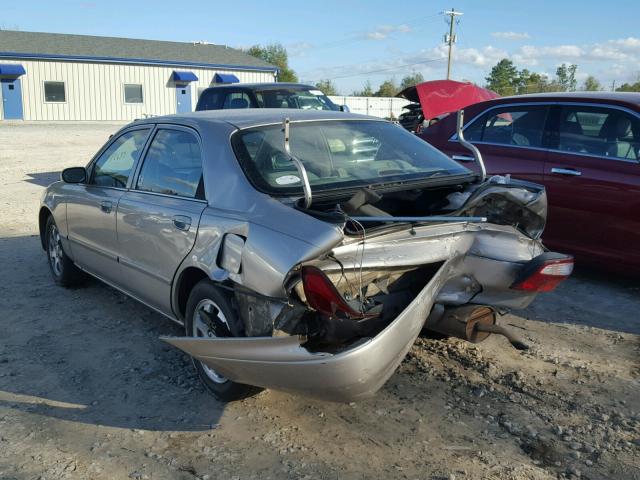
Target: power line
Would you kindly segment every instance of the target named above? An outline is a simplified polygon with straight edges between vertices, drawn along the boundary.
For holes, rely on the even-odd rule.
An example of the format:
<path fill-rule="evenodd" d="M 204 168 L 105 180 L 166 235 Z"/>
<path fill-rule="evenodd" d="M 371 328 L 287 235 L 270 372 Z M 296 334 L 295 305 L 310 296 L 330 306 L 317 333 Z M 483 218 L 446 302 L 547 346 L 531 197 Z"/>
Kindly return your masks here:
<path fill-rule="evenodd" d="M 333 79 L 337 79 L 348 78 L 367 75 L 389 71 L 395 70 L 401 68 L 407 67 L 429 63 L 440 61 L 444 61 L 444 58 L 435 58 L 422 61 L 407 64 L 399 65 L 387 68 L 375 70 L 353 74 L 338 76 L 331 77 L 333 81 Z"/>
<path fill-rule="evenodd" d="M 448 46 L 448 54 L 447 75 L 446 79 L 450 79 L 451 68 L 452 60 L 452 55 L 453 45 L 456 41 L 455 28 L 455 24 L 458 22 L 455 17 L 464 15 L 462 12 L 456 12 L 454 8 L 449 11 L 443 11 L 442 14 L 449 17 L 448 23 L 449 25 L 449 34 L 444 37 L 445 42 Z"/>
<path fill-rule="evenodd" d="M 317 50 L 328 49 L 337 47 L 352 43 L 355 43 L 365 41 L 370 41 L 372 40 L 365 35 L 357 36 L 355 34 L 348 37 L 341 39 L 333 41 L 320 44 L 311 45 L 309 50 Z M 433 14 L 435 15 L 430 15 L 417 20 L 413 20 L 408 22 L 400 22 L 401 25 L 411 26 L 423 21 L 428 20 L 433 21 L 435 16 L 436 18 L 441 14 Z M 423 24 L 418 28 L 422 28 Z"/>

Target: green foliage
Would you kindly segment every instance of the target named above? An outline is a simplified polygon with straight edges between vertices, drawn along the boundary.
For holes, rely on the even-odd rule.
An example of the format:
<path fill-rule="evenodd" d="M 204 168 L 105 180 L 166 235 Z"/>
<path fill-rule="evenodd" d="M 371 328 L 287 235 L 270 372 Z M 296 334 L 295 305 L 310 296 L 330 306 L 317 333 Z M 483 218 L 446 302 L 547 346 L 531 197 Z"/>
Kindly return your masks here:
<path fill-rule="evenodd" d="M 491 69 L 490 73 L 486 78 L 487 83 L 486 88 L 492 90 L 501 95 L 516 95 L 534 93 L 562 91 L 566 92 L 575 91 L 577 87 L 576 74 L 578 66 L 574 64 L 562 64 L 557 68 L 555 78 L 551 80 L 545 75 L 523 69 L 519 71 L 512 61 L 506 58 L 501 60 Z M 582 89 L 589 90 L 601 90 L 602 86 L 594 76 L 588 76 Z M 640 87 L 640 81 L 637 86 Z"/>
<path fill-rule="evenodd" d="M 338 95 L 337 89 L 333 83 L 330 79 L 319 80 L 315 85 L 316 87 L 324 93 L 324 94 L 329 96 Z"/>
<path fill-rule="evenodd" d="M 578 67 L 574 64 L 568 65 L 564 63 L 556 69 L 556 78 L 555 82 L 558 91 L 568 92 L 575 91 L 577 86 L 577 82 L 575 76 Z"/>
<path fill-rule="evenodd" d="M 524 69 L 519 72 L 515 89 L 515 94 L 519 94 L 538 93 L 553 90 L 547 76 L 542 74 L 541 74 Z"/>
<path fill-rule="evenodd" d="M 501 60 L 492 68 L 490 73 L 486 78 L 487 84 L 487 88 L 503 96 L 517 94 L 517 86 L 519 82 L 519 73 L 513 62 L 506 58 Z"/>
<path fill-rule="evenodd" d="M 425 82 L 423 75 L 420 73 L 415 73 L 405 76 L 402 80 L 399 89 L 400 91 L 406 88 L 411 87 L 417 84 Z"/>
<path fill-rule="evenodd" d="M 600 83 L 594 76 L 590 75 L 585 79 L 582 88 L 583 91 L 598 91 L 602 90 L 602 87 Z"/>
<path fill-rule="evenodd" d="M 355 96 L 373 96 L 373 92 L 371 84 L 369 80 L 367 80 L 364 85 L 362 90 L 360 91 L 354 91 L 353 94 Z"/>
<path fill-rule="evenodd" d="M 377 97 L 393 97 L 398 92 L 398 88 L 392 79 L 390 79 L 385 81 L 381 84 L 379 88 L 373 95 Z"/>
<path fill-rule="evenodd" d="M 616 91 L 623 92 L 640 92 L 640 80 L 633 83 L 625 83 L 620 86 L 620 87 L 616 88 Z"/>
<path fill-rule="evenodd" d="M 259 45 L 255 45 L 244 51 L 248 54 L 261 59 L 279 68 L 278 81 L 283 82 L 298 82 L 298 78 L 294 71 L 288 66 L 288 54 L 285 48 L 278 43 L 263 46 Z"/>

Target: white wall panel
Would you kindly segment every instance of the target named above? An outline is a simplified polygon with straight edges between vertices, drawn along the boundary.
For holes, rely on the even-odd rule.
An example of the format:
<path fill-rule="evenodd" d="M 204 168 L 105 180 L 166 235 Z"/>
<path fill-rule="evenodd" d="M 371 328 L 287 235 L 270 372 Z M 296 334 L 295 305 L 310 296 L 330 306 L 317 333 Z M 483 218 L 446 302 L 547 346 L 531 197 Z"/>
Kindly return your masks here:
<path fill-rule="evenodd" d="M 337 105 L 347 105 L 352 113 L 364 114 L 384 118 L 390 118 L 392 115 L 396 120 L 402 112 L 403 107 L 410 103 L 408 100 L 394 97 L 369 97 L 347 96 L 332 96 L 328 97 Z"/>
<path fill-rule="evenodd" d="M 170 81 L 173 70 L 192 71 L 198 78 L 198 82 L 191 82 L 192 108 L 197 104 L 198 88 L 210 86 L 216 73 L 230 73 L 236 75 L 241 82 L 274 82 L 274 73 L 266 72 L 244 71 L 181 67 L 171 67 L 148 65 L 70 62 L 24 59 L 3 59 L 0 63 L 21 63 L 26 70 L 26 74 L 20 77 L 23 97 L 24 120 L 59 121 L 93 120 L 106 121 L 125 121 L 149 115 L 162 115 L 175 113 L 176 109 L 175 85 Z M 44 81 L 65 81 L 66 103 L 51 103 L 44 100 Z M 125 104 L 124 99 L 124 87 L 127 83 L 143 85 L 143 104 Z"/>

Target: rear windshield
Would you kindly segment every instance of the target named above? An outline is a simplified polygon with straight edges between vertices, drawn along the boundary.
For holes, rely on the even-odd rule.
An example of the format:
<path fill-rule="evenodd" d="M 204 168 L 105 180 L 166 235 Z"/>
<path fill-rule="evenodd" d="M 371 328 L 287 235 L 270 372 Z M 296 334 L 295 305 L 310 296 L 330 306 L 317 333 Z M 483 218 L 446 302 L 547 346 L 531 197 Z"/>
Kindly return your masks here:
<path fill-rule="evenodd" d="M 256 97 L 260 108 L 286 108 L 316 110 L 339 110 L 339 109 L 321 90 L 291 89 L 265 89 L 265 90 L 255 90 Z"/>
<path fill-rule="evenodd" d="M 383 183 L 420 180 L 438 176 L 459 175 L 472 173 L 432 146 L 396 125 L 380 121 L 343 120 L 334 121 L 291 123 L 290 142 L 292 154 L 302 161 L 307 171 L 312 190 L 316 191 L 373 185 Z M 301 183 L 298 172 L 284 149 L 283 125 L 271 125 L 242 130 L 234 134 L 232 140 L 236 154 L 247 176 L 258 189 L 271 193 L 292 194 L 301 192 Z"/>

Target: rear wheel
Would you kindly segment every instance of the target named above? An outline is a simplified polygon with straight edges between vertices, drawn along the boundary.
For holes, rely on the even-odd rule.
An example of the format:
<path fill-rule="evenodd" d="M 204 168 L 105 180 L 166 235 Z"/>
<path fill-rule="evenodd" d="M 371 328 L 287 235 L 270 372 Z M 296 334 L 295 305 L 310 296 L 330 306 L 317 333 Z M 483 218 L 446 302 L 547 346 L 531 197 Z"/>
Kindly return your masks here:
<path fill-rule="evenodd" d="M 49 216 L 46 224 L 45 243 L 49 267 L 55 283 L 64 287 L 69 287 L 77 285 L 83 280 L 83 274 L 81 270 L 76 267 L 72 261 L 66 254 L 63 249 L 61 241 L 61 236 L 53 216 Z"/>
<path fill-rule="evenodd" d="M 185 326 L 187 336 L 203 338 L 230 337 L 244 337 L 244 329 L 240 320 L 236 314 L 225 294 L 218 289 L 208 280 L 201 280 L 191 291 L 187 304 Z M 207 388 L 211 392 L 219 399 L 225 401 L 239 400 L 259 393 L 262 389 L 258 387 L 238 383 L 228 379 L 200 361 L 193 357 L 193 363 L 201 380 Z"/>

